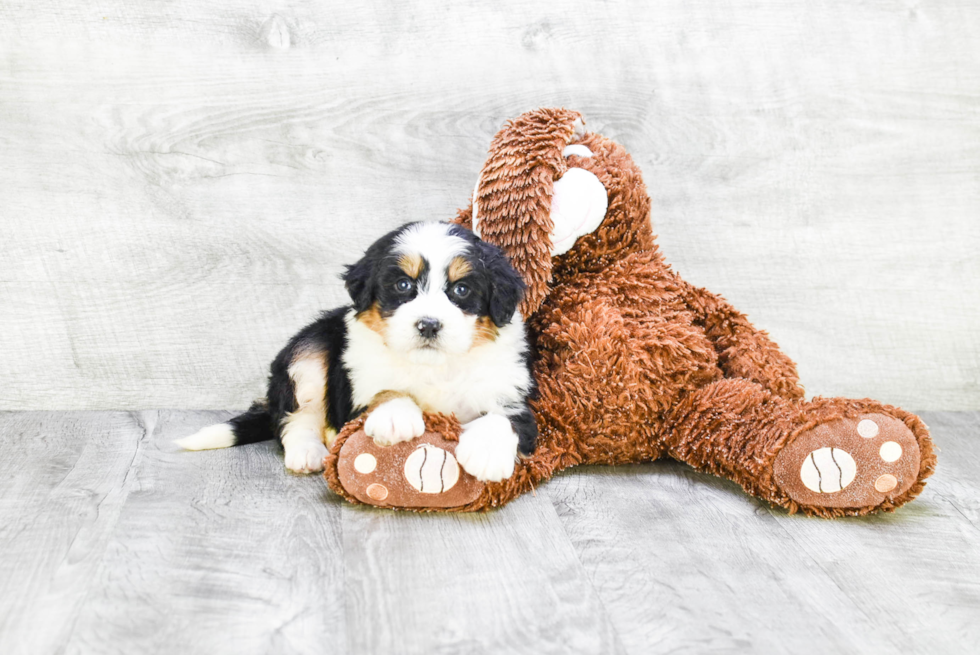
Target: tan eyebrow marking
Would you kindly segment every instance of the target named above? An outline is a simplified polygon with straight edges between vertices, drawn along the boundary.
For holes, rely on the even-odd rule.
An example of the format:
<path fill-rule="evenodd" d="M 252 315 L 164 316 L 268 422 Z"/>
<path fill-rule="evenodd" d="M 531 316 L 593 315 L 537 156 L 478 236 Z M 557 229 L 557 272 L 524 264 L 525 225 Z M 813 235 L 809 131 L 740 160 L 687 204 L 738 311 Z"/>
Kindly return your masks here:
<path fill-rule="evenodd" d="M 469 261 L 459 255 L 451 261 L 447 270 L 448 278 L 450 282 L 453 282 L 464 277 L 472 272 L 472 267 Z"/>
<path fill-rule="evenodd" d="M 401 269 L 408 275 L 414 279 L 417 279 L 421 273 L 423 268 L 423 261 L 421 256 L 417 254 L 405 254 L 399 259 L 398 264 Z"/>

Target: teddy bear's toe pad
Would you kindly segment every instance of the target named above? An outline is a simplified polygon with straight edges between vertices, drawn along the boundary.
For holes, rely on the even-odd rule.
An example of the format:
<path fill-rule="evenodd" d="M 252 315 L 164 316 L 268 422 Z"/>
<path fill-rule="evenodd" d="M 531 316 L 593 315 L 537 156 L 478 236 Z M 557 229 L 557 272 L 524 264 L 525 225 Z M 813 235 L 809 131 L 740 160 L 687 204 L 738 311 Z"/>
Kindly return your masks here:
<path fill-rule="evenodd" d="M 803 505 L 839 508 L 857 508 L 874 507 L 907 491 L 915 482 L 919 471 L 920 455 L 915 437 L 902 421 L 883 414 L 873 413 L 854 419 L 839 419 L 816 427 L 800 434 L 777 455 L 774 465 L 775 481 L 792 500 Z"/>

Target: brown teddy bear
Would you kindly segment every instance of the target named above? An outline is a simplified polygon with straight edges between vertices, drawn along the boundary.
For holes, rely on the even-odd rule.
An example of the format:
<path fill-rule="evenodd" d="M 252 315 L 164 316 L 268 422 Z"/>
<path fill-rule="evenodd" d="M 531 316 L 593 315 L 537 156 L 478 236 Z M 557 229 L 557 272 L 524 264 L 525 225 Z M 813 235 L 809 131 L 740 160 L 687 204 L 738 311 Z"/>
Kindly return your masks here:
<path fill-rule="evenodd" d="M 688 284 L 667 265 L 655 242 L 650 219 L 650 201 L 639 170 L 623 147 L 597 134 L 584 132 L 579 113 L 562 109 L 538 109 L 512 120 L 495 136 L 468 209 L 461 211 L 457 220 L 506 252 L 528 286 L 522 308 L 536 352 L 534 371 L 540 394 L 533 404 L 540 433 L 535 453 L 519 461 L 513 477 L 498 483 L 480 483 L 463 471 L 451 456 L 461 427 L 453 417 L 426 415 L 428 433 L 417 440 L 382 449 L 362 433 L 363 417 L 347 425 L 332 445 L 324 466 L 330 488 L 352 501 L 406 509 L 469 511 L 499 506 L 552 477 L 557 471 L 579 464 L 617 464 L 650 461 L 667 456 L 740 484 L 747 492 L 794 512 L 829 517 L 893 510 L 919 495 L 936 462 L 927 428 L 916 415 L 875 401 L 820 397 L 805 402 L 794 364 L 768 337 L 719 296 Z"/>

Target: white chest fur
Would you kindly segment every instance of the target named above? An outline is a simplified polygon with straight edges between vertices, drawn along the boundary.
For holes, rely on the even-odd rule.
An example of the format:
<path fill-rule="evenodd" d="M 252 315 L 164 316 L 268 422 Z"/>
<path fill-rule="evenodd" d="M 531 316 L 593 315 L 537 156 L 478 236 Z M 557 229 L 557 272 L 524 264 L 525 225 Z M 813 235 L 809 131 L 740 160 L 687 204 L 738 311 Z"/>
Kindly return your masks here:
<path fill-rule="evenodd" d="M 352 309 L 345 318 L 348 332 L 348 344 L 342 359 L 351 376 L 353 404 L 355 408 L 366 407 L 375 395 L 383 391 L 399 391 L 412 395 L 424 411 L 452 414 L 465 423 L 489 412 L 511 414 L 518 410 L 530 384 L 530 376 L 522 357 L 526 349 L 523 324 L 517 314 L 511 323 L 500 329 L 496 340 L 479 345 L 462 354 L 448 356 L 444 362 L 422 364 L 410 361 L 404 356 L 391 351 L 385 344 L 382 336 L 356 320 Z"/>

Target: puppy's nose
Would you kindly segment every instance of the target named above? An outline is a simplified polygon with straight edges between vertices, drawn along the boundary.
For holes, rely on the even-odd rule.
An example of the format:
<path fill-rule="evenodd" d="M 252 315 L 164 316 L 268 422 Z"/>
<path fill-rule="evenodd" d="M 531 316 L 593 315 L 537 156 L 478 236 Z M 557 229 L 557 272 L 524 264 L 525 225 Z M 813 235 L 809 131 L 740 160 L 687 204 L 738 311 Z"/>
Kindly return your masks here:
<path fill-rule="evenodd" d="M 427 339 L 431 339 L 436 337 L 442 326 L 441 322 L 439 320 L 429 317 L 423 317 L 416 324 L 416 328 L 421 336 Z"/>

